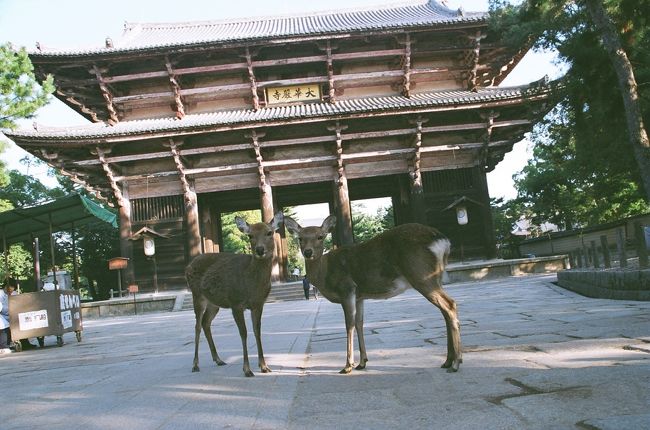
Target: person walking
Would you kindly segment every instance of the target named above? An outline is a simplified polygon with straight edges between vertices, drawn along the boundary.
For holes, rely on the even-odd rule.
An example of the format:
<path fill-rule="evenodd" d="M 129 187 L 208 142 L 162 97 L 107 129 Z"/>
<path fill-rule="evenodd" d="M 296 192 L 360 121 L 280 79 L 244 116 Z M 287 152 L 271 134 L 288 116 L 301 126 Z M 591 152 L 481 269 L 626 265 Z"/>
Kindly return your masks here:
<path fill-rule="evenodd" d="M 309 300 L 309 297 L 310 283 L 306 275 L 305 274 L 302 281 L 305 298 L 307 300 Z"/>

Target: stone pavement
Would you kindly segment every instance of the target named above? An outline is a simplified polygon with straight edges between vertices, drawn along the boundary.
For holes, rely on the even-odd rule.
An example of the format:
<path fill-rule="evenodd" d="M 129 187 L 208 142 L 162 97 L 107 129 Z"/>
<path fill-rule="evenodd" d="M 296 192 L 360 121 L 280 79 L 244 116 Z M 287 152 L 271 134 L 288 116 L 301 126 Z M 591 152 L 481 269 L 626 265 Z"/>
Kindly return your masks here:
<path fill-rule="evenodd" d="M 222 310 L 213 323 L 213 332 L 221 357 L 230 364 L 218 367 L 211 361 L 206 341 L 201 338 L 200 373 L 192 373 L 194 315 L 190 311 L 86 320 L 81 344 L 72 333 L 64 334 L 65 346 L 56 348 L 54 337 L 46 338 L 46 348 L 0 356 L 0 374 L 3 401 L 0 410 L 0 429 L 346 429 L 633 429 L 650 428 L 650 302 L 628 302 L 585 298 L 552 285 L 555 276 L 539 275 L 451 285 L 445 289 L 458 301 L 462 330 L 464 361 L 459 373 L 451 374 L 440 368 L 446 353 L 444 323 L 440 312 L 413 291 L 386 301 L 366 302 L 366 339 L 369 357 L 368 369 L 339 376 L 345 360 L 345 340 L 341 307 L 323 300 L 267 303 L 262 324 L 266 357 L 274 373 L 243 377 L 240 340 L 229 310 Z M 248 329 L 252 369 L 258 370 L 254 338 Z"/>

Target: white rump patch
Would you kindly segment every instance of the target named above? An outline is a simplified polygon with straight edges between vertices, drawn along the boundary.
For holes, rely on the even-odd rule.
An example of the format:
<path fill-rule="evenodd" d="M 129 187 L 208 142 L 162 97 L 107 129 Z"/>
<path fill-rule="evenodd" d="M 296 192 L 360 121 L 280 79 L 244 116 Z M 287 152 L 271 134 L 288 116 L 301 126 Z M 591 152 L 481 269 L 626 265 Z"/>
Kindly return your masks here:
<path fill-rule="evenodd" d="M 444 260 L 444 255 L 449 252 L 451 245 L 449 239 L 436 239 L 428 248 L 436 257 L 438 261 L 442 264 Z"/>

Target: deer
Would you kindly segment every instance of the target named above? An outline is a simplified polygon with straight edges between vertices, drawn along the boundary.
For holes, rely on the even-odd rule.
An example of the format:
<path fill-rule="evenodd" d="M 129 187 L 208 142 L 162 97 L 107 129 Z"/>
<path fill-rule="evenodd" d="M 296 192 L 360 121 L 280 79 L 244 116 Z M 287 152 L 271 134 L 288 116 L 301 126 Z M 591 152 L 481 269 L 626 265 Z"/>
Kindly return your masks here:
<path fill-rule="evenodd" d="M 243 372 L 246 377 L 254 376 L 249 363 L 247 344 L 247 330 L 244 317 L 244 310 L 250 310 L 252 323 L 257 346 L 259 367 L 262 373 L 272 372 L 265 361 L 261 339 L 261 319 L 265 302 L 270 292 L 272 264 L 275 248 L 274 234 L 284 219 L 282 212 L 277 212 L 269 224 L 262 222 L 249 224 L 241 217 L 234 218 L 237 228 L 248 237 L 252 254 L 217 253 L 207 253 L 196 256 L 186 268 L 185 273 L 187 284 L 192 294 L 195 316 L 195 346 L 192 372 L 200 372 L 198 354 L 201 328 L 208 342 L 213 361 L 219 366 L 226 364 L 218 355 L 211 331 L 211 323 L 221 308 L 230 308 L 241 338 L 243 350 Z"/>
<path fill-rule="evenodd" d="M 386 299 L 399 295 L 411 287 L 416 290 L 441 311 L 446 324 L 447 356 L 441 367 L 450 372 L 457 372 L 462 362 L 460 328 L 456 303 L 442 288 L 442 276 L 448 261 L 451 245 L 449 240 L 435 228 L 414 223 L 400 225 L 386 231 L 363 243 L 343 246 L 324 254 L 324 240 L 335 226 L 336 217 L 330 214 L 320 226 L 301 227 L 297 222 L 288 216 L 284 218 L 284 224 L 291 234 L 298 237 L 309 280 L 328 301 L 342 305 L 347 337 L 347 355 L 345 367 L 338 373 L 349 374 L 354 366 L 353 334 L 356 329 L 361 359 L 355 369 L 360 370 L 365 369 L 368 360 L 364 338 L 364 299 Z"/>

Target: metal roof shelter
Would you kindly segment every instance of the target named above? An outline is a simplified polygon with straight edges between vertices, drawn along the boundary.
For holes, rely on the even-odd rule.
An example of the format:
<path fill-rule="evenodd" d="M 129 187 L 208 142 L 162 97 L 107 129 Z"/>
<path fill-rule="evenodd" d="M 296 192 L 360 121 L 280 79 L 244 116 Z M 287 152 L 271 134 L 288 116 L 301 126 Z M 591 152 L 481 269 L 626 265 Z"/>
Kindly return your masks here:
<path fill-rule="evenodd" d="M 20 242 L 31 241 L 39 236 L 47 234 L 51 235 L 56 232 L 68 229 L 73 230 L 77 227 L 100 221 L 105 222 L 117 228 L 117 215 L 86 197 L 78 194 L 67 196 L 47 203 L 27 208 L 18 208 L 0 213 L 0 232 L 2 236 L 5 267 L 8 267 L 8 245 Z M 54 246 L 52 241 L 51 251 L 54 264 Z M 35 273 L 35 277 L 38 281 L 41 274 Z M 39 271 L 35 261 L 35 272 Z M 76 260 L 74 258 L 76 276 Z M 73 233 L 73 248 L 75 242 Z"/>

